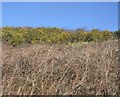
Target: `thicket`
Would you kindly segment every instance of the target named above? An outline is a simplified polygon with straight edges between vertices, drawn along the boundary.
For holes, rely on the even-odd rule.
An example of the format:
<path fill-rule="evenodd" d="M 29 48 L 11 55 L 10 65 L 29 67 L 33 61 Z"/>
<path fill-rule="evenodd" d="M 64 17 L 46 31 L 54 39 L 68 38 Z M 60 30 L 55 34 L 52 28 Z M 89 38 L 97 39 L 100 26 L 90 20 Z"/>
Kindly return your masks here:
<path fill-rule="evenodd" d="M 1 33 L 2 37 L 2 41 L 5 42 L 6 42 L 12 45 L 13 46 L 18 45 L 24 43 L 29 43 L 33 44 L 40 43 L 67 43 L 65 44 L 69 43 L 82 42 L 80 43 L 85 42 L 100 42 L 104 41 L 114 38 L 118 37 L 117 36 L 118 31 L 117 33 L 117 31 L 113 33 L 113 32 L 107 30 L 101 31 L 97 29 L 94 29 L 90 31 L 87 31 L 83 29 L 79 29 L 72 31 L 66 30 L 59 28 L 47 28 L 43 27 L 39 28 L 23 27 L 7 27 L 9 26 L 1 28 L 3 30 L 0 30 L 2 34 Z"/>

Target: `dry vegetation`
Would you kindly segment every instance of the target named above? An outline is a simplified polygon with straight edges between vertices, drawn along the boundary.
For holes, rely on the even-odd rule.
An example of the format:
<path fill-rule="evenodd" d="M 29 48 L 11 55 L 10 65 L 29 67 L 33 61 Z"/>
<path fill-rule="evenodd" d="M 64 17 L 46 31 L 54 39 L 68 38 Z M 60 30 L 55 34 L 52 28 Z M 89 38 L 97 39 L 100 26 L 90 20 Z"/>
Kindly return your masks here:
<path fill-rule="evenodd" d="M 118 60 L 119 55 L 118 48 L 118 41 L 116 40 L 113 40 L 101 43 L 89 44 L 85 44 L 78 47 L 72 47 L 67 45 L 49 44 L 38 44 L 21 47 L 10 47 L 4 44 L 3 45 L 2 53 L 3 63 L 3 74 L 2 78 L 3 90 L 3 94 L 6 95 L 11 95 L 9 94 L 18 95 L 51 95 L 71 95 L 69 94 L 75 95 L 79 94 L 80 95 L 120 95 L 120 68 Z"/>

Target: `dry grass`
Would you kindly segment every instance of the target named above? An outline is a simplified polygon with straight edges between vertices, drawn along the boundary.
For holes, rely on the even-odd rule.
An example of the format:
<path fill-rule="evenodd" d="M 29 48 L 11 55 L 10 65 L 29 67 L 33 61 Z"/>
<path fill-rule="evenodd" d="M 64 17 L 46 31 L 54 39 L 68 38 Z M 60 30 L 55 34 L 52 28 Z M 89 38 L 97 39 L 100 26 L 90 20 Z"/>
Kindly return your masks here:
<path fill-rule="evenodd" d="M 9 94 L 18 95 L 68 95 L 72 94 L 73 95 L 78 95 L 76 94 L 83 95 L 108 95 L 106 94 L 113 95 L 119 95 L 120 91 L 119 89 L 120 81 L 120 68 L 118 60 L 119 55 L 118 48 L 118 41 L 114 40 L 102 43 L 100 43 L 83 45 L 78 47 L 72 47 L 65 45 L 59 45 L 39 44 L 33 45 L 26 47 L 21 47 L 11 48 L 3 44 L 2 56 L 3 60 L 3 74 L 2 78 L 3 90 L 3 95 L 11 95 Z"/>

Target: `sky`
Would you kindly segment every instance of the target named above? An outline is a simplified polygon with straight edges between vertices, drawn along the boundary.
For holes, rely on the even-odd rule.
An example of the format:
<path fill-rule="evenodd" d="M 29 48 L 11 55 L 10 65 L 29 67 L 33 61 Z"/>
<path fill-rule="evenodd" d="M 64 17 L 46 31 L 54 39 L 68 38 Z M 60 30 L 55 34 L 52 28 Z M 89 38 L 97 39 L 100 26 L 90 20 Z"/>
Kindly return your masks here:
<path fill-rule="evenodd" d="M 61 28 L 70 29 L 85 28 L 89 30 L 94 29 L 105 30 L 109 30 L 114 31 L 118 30 L 118 3 L 116 2 L 3 2 L 2 5 L 2 26 L 7 26 L 22 27 L 26 26 L 35 27 L 57 27 Z"/>

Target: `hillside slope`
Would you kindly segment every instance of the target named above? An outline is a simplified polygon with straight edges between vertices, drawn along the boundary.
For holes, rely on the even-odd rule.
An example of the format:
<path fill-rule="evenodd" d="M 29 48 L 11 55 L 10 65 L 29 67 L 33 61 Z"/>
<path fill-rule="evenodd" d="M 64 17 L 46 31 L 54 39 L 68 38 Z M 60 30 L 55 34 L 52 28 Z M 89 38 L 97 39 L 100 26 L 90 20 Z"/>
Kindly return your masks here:
<path fill-rule="evenodd" d="M 79 47 L 71 47 L 66 45 L 44 44 L 39 44 L 33 45 L 26 47 L 11 48 L 3 45 L 2 55 L 3 61 L 3 94 L 25 95 L 26 94 L 31 95 L 35 94 L 36 95 L 42 95 L 40 94 L 49 95 L 53 95 L 57 94 L 62 95 L 66 95 L 70 94 L 75 95 L 77 94 L 82 95 L 88 95 L 86 94 L 93 95 L 118 95 L 120 92 L 119 88 L 120 84 L 120 66 L 118 60 L 119 55 L 118 50 L 118 42 L 117 40 L 114 40 L 101 43 L 83 45 Z"/>

